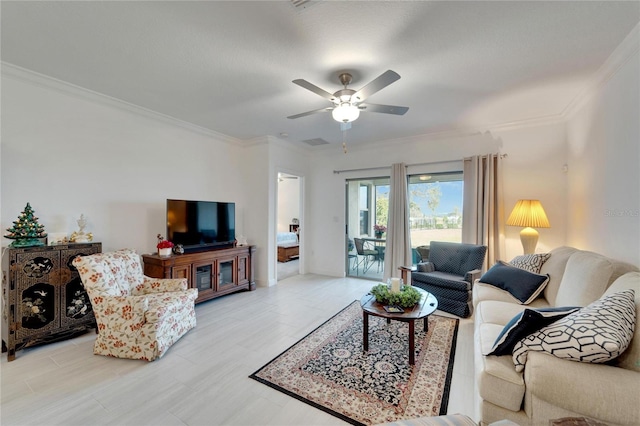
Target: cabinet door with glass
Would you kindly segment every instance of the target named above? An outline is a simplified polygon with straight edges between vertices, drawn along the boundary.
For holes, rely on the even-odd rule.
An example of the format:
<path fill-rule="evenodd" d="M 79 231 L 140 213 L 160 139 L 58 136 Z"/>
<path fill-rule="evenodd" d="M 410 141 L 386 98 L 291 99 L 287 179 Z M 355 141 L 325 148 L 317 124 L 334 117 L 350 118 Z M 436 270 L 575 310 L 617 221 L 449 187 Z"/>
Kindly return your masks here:
<path fill-rule="evenodd" d="M 217 291 L 223 291 L 227 289 L 232 289 L 236 287 L 238 283 L 237 264 L 237 257 L 233 254 L 228 256 L 221 256 L 217 261 L 218 270 L 217 273 Z"/>
<path fill-rule="evenodd" d="M 216 261 L 204 261 L 206 262 L 194 263 L 192 266 L 192 275 L 195 279 L 192 286 L 198 290 L 198 300 L 205 300 L 212 297 L 217 290 L 216 285 L 217 280 L 216 278 L 217 274 Z"/>

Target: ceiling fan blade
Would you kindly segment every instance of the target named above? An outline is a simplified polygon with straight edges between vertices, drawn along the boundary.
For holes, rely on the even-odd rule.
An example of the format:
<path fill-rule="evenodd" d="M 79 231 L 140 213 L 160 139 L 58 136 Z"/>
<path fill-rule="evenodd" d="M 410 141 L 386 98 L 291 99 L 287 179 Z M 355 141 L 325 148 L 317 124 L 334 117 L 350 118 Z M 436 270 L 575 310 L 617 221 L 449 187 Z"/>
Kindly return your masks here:
<path fill-rule="evenodd" d="M 391 70 L 388 70 L 385 72 L 352 95 L 352 102 L 361 102 L 373 94 L 379 91 L 394 82 L 401 78 L 399 74 Z"/>
<path fill-rule="evenodd" d="M 297 79 L 292 81 L 293 83 L 298 85 L 317 94 L 322 97 L 331 101 L 335 99 L 334 95 L 303 79 Z"/>
<path fill-rule="evenodd" d="M 306 116 L 312 115 L 317 113 L 328 112 L 334 109 L 332 108 L 334 107 L 325 107 L 327 108 L 323 108 L 306 112 L 286 117 L 289 119 L 294 119 Z"/>
<path fill-rule="evenodd" d="M 358 108 L 367 112 L 374 112 L 399 115 L 404 115 L 409 109 L 408 107 L 389 105 L 383 105 L 366 103 L 358 104 Z"/>

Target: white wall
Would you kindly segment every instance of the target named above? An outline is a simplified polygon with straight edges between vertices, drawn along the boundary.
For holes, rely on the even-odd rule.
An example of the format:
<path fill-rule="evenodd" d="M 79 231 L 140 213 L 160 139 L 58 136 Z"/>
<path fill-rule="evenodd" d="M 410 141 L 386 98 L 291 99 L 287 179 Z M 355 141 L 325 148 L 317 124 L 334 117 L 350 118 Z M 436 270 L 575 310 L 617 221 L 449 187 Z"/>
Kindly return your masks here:
<path fill-rule="evenodd" d="M 566 206 L 567 176 L 563 169 L 566 159 L 566 132 L 564 123 L 492 132 L 501 139 L 503 152 L 508 155 L 503 161 L 504 219 L 506 220 L 519 199 L 539 199 L 546 212 L 551 228 L 538 228 L 539 236 L 536 252 L 542 253 L 565 244 L 566 232 Z M 509 226 L 505 226 L 505 261 L 524 253 L 519 234 L 522 228 Z"/>
<path fill-rule="evenodd" d="M 308 228 L 308 264 L 311 272 L 337 276 L 344 275 L 345 179 L 389 175 L 390 169 L 374 170 L 333 174 L 334 170 L 376 167 L 389 167 L 392 163 L 403 162 L 407 164 L 432 163 L 424 166 L 410 167 L 408 173 L 413 174 L 452 170 L 462 170 L 462 158 L 474 155 L 499 152 L 509 155 L 504 161 L 504 189 L 506 216 L 519 198 L 533 197 L 541 199 L 552 224 L 552 228 L 541 230 L 538 252 L 564 244 L 565 224 L 562 204 L 566 191 L 566 179 L 562 171 L 565 158 L 564 126 L 560 124 L 502 131 L 407 139 L 388 144 L 374 144 L 351 148 L 345 155 L 338 146 L 330 147 L 315 157 L 310 167 L 309 200 L 309 217 L 311 224 Z M 522 253 L 519 237 L 520 228 L 506 227 L 506 260 Z"/>
<path fill-rule="evenodd" d="M 277 218 L 277 196 L 278 172 L 282 172 L 300 177 L 299 181 L 302 197 L 300 201 L 302 208 L 299 214 L 301 232 L 300 237 L 300 257 L 301 261 L 300 270 L 304 274 L 306 270 L 305 261 L 305 179 L 308 160 L 306 151 L 272 137 L 265 137 L 255 141 L 249 147 L 244 149 L 243 156 L 244 182 L 247 189 L 247 210 L 244 220 L 249 243 L 259 246 L 256 253 L 256 283 L 260 286 L 269 286 L 277 283 L 277 255 L 276 248 Z"/>
<path fill-rule="evenodd" d="M 587 249 L 640 266 L 640 84 L 640 60 L 638 54 L 638 36 L 635 32 L 635 52 L 593 95 L 568 123 L 568 190 L 567 219 L 568 225 L 567 240 L 568 244 Z"/>
<path fill-rule="evenodd" d="M 102 242 L 104 251 L 127 247 L 146 253 L 155 251 L 156 235 L 166 233 L 166 198 L 235 201 L 241 217 L 245 208 L 244 188 L 238 178 L 240 148 L 220 139 L 175 125 L 166 120 L 152 118 L 152 114 L 139 114 L 118 103 L 55 82 L 36 81 L 31 77 L 2 74 L 2 194 L 1 227 L 7 229 L 29 201 L 47 231 L 72 233 L 77 227 L 76 220 L 82 213 L 89 219 L 86 231 L 94 233 L 94 240 Z M 3 245 L 10 244 L 10 240 L 4 239 Z M 240 222 L 238 232 L 243 232 Z"/>

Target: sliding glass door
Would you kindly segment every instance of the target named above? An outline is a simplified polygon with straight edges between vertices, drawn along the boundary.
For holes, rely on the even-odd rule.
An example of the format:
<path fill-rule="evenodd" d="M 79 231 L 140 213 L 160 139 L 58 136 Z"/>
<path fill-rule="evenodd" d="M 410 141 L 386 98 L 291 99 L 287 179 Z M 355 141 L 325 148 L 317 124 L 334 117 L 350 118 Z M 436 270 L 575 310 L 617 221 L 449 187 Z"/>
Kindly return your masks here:
<path fill-rule="evenodd" d="M 386 228 L 388 215 L 389 185 L 389 177 L 346 180 L 346 217 L 347 231 L 346 235 L 347 255 L 345 267 L 348 276 L 360 277 L 375 280 L 381 280 L 384 272 L 384 252 L 386 241 Z"/>
<path fill-rule="evenodd" d="M 379 177 L 375 178 L 346 180 L 346 251 L 345 268 L 347 276 L 381 280 L 384 272 L 384 257 L 386 245 L 386 229 L 388 217 L 390 177 Z M 462 242 L 462 223 L 463 181 L 462 172 L 454 172 L 409 175 L 408 180 L 411 244 L 416 262 L 428 256 L 428 247 L 431 241 Z"/>

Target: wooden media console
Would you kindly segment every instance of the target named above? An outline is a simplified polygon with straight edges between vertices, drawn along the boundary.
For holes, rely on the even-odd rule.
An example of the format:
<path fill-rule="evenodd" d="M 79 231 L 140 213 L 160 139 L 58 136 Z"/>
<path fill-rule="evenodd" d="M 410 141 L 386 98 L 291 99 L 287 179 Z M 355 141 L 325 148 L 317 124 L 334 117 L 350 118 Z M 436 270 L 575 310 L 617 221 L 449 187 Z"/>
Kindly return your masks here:
<path fill-rule="evenodd" d="M 230 248 L 167 256 L 160 256 L 156 254 L 147 254 L 142 256 L 144 264 L 144 275 L 155 278 L 187 278 L 190 288 L 198 289 L 197 303 L 241 290 L 255 290 L 256 286 L 252 264 L 252 259 L 256 249 L 256 246 L 239 246 Z"/>

